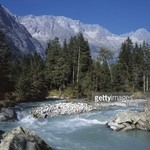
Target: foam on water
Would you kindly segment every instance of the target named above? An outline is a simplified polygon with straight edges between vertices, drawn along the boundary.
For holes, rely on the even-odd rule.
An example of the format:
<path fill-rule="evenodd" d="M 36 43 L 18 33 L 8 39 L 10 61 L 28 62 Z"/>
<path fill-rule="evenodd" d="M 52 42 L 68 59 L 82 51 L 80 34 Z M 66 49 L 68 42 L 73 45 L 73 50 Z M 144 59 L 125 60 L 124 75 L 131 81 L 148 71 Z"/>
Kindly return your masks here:
<path fill-rule="evenodd" d="M 78 130 L 79 129 L 81 129 L 98 125 L 105 125 L 107 122 L 107 120 L 99 120 L 95 118 L 87 118 L 75 116 L 71 116 L 69 117 L 65 117 L 62 119 L 58 118 L 54 119 L 51 120 L 51 118 L 47 120 L 43 120 L 42 122 L 37 122 L 36 126 L 37 125 L 40 126 L 40 127 L 45 129 L 45 133 L 46 131 L 49 132 L 54 132 L 63 133 L 65 131 L 67 133 L 72 133 Z"/>
<path fill-rule="evenodd" d="M 96 119 L 92 119 L 78 118 L 72 118 L 74 119 L 70 119 L 69 122 L 70 120 L 69 125 L 77 126 L 76 127 L 86 126 L 97 125 L 98 124 L 103 125 L 107 123 L 107 121 L 101 121 Z"/>
<path fill-rule="evenodd" d="M 18 125 L 21 126 L 28 128 L 35 129 L 41 127 L 37 125 L 37 122 L 39 122 L 38 119 L 34 118 L 33 117 L 32 115 L 27 112 L 23 111 L 21 112 L 17 112 L 17 117 L 19 121 L 18 120 Z"/>
<path fill-rule="evenodd" d="M 30 124 L 34 124 L 34 123 L 37 119 L 34 118 L 30 115 L 25 116 L 27 117 L 21 118 L 20 123 Z"/>

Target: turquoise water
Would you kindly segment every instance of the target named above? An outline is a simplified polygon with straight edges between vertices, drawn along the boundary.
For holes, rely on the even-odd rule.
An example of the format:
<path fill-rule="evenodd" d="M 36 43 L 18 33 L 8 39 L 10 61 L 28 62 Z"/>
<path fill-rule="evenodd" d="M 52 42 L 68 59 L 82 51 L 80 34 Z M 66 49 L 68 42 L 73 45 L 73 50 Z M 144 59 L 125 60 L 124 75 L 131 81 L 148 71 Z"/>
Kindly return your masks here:
<path fill-rule="evenodd" d="M 18 111 L 18 115 L 19 121 L 13 122 L 6 122 L 0 123 L 0 130 L 10 130 L 17 126 L 22 126 L 33 130 L 41 137 L 50 145 L 52 146 L 54 150 L 150 150 L 150 132 L 135 130 L 136 131 L 120 132 L 116 132 L 111 130 L 105 126 L 105 123 L 113 118 L 118 112 L 125 111 L 129 109 L 135 110 L 141 108 L 141 106 L 129 107 L 131 108 L 123 107 L 115 107 L 92 112 L 78 115 L 64 116 L 42 119 L 36 119 L 32 117 L 29 113 L 31 109 L 41 105 L 43 103 L 30 103 L 26 104 L 22 104 L 18 106 L 22 109 L 22 111 Z"/>

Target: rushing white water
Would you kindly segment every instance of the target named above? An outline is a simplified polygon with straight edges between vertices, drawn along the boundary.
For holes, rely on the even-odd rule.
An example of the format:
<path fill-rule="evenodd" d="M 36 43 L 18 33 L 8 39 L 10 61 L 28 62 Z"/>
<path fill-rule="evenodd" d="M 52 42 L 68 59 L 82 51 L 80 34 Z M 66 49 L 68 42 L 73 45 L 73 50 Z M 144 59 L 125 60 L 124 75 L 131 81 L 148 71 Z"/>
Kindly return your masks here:
<path fill-rule="evenodd" d="M 56 150 L 113 150 L 127 150 L 125 149 L 134 150 L 150 150 L 150 132 L 141 131 L 119 132 L 115 132 L 106 127 L 105 124 L 109 121 L 118 113 L 122 111 L 125 111 L 129 109 L 134 110 L 142 108 L 142 106 L 122 107 L 114 107 L 105 109 L 98 111 L 94 111 L 86 113 L 73 115 L 68 115 L 53 117 L 49 117 L 45 119 L 42 118 L 38 119 L 33 118 L 29 112 L 35 107 L 43 105 L 43 103 L 32 103 L 28 104 L 22 104 L 18 106 L 22 110 L 17 112 L 19 121 L 11 122 L 4 122 L 0 123 L 0 130 L 10 130 L 17 126 L 22 126 L 33 130 L 41 137 L 50 145 Z M 48 103 L 50 102 L 45 102 Z"/>

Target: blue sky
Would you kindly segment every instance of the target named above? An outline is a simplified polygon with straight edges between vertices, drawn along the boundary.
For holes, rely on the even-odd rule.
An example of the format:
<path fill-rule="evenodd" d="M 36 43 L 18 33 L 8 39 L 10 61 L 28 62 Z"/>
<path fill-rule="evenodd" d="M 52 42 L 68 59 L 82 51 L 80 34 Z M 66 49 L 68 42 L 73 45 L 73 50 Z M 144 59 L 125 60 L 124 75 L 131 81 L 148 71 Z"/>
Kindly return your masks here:
<path fill-rule="evenodd" d="M 0 3 L 10 10 L 12 13 L 21 16 L 32 14 L 35 15 L 49 15 L 64 16 L 69 17 L 73 19 L 79 20 L 84 23 L 97 24 L 98 24 L 104 27 L 110 31 L 116 34 L 120 34 L 128 32 L 137 30 L 139 28 L 146 28 L 149 32 L 150 30 L 150 0 L 0 0 Z"/>

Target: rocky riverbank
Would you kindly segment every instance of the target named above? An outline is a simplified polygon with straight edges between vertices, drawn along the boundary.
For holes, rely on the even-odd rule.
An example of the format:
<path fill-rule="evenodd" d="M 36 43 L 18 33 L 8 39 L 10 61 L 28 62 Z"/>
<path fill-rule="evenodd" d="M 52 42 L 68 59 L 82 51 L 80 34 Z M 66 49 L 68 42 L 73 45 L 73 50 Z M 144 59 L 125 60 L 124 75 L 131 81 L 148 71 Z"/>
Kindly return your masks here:
<path fill-rule="evenodd" d="M 31 111 L 31 114 L 36 118 L 46 118 L 48 116 L 52 117 L 60 115 L 67 115 L 81 113 L 88 112 L 94 109 L 93 108 L 92 106 L 87 104 L 88 103 L 74 103 L 68 102 L 70 103 L 62 103 L 52 104 L 54 105 L 49 104 L 45 106 L 41 107 L 39 107 Z"/>
<path fill-rule="evenodd" d="M 150 131 L 150 104 L 147 104 L 143 112 L 134 112 L 132 111 L 124 112 L 117 114 L 115 118 L 110 122 L 108 122 L 107 126 L 114 130 L 119 131 L 124 131 L 136 129 L 145 130 Z"/>
<path fill-rule="evenodd" d="M 32 131 L 22 127 L 18 127 L 12 130 L 13 131 L 7 132 L 5 133 L 1 131 L 0 134 L 0 150 L 52 150 L 52 148 L 48 145 L 38 136 Z"/>
<path fill-rule="evenodd" d="M 90 102 L 92 103 L 80 102 L 73 102 L 75 103 L 71 102 L 59 102 L 61 103 L 53 104 L 47 104 L 44 106 L 42 106 L 32 110 L 31 113 L 34 116 L 32 117 L 39 118 L 46 118 L 48 116 L 52 117 L 62 115 L 66 115 L 77 114 L 89 112 L 95 110 L 100 110 L 104 108 L 114 107 L 115 106 L 121 107 L 125 107 L 128 105 L 125 103 L 116 102 L 110 103 L 98 103 Z"/>

